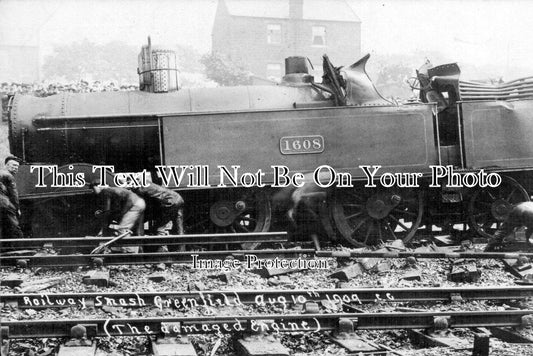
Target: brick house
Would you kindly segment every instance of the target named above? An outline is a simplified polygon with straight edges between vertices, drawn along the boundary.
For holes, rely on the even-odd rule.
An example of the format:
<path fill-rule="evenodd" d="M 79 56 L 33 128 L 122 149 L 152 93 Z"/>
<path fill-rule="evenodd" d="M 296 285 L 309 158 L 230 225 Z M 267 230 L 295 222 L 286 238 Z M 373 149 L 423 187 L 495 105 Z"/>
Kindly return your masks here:
<path fill-rule="evenodd" d="M 258 77 L 271 78 L 280 78 L 284 73 L 284 58 L 295 55 L 308 57 L 314 67 L 316 76 L 321 75 L 322 69 L 322 56 L 325 52 L 335 65 L 350 65 L 360 58 L 361 44 L 361 21 L 345 0 L 219 0 L 212 33 L 212 50 L 244 65 Z"/>

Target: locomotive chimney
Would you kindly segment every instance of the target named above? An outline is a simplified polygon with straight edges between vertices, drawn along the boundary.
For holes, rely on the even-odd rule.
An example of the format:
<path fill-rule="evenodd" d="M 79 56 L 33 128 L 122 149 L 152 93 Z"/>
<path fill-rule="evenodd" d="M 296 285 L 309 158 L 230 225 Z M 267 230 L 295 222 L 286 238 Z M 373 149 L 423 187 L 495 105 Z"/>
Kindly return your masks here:
<path fill-rule="evenodd" d="M 299 56 L 295 56 L 291 57 L 287 57 L 285 60 L 285 75 L 282 79 L 282 84 L 306 84 L 311 82 L 314 80 L 313 76 L 309 74 L 309 69 L 308 65 L 309 61 L 308 58 Z"/>
<path fill-rule="evenodd" d="M 138 66 L 139 84 L 140 90 L 155 93 L 167 93 L 179 90 L 179 72 L 177 66 L 176 53 L 171 50 L 152 46 L 150 37 L 148 37 L 148 44 L 143 46 L 138 57 Z"/>

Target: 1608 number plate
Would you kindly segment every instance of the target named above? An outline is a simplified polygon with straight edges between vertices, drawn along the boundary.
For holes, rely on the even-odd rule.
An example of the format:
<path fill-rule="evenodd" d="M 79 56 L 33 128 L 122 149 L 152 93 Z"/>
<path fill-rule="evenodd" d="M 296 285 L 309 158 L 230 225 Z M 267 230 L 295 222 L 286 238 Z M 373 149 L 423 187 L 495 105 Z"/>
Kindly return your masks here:
<path fill-rule="evenodd" d="M 303 154 L 320 153 L 324 151 L 324 138 L 320 135 L 310 135 L 308 136 L 294 136 L 282 137 L 280 140 L 280 150 L 282 154 Z"/>

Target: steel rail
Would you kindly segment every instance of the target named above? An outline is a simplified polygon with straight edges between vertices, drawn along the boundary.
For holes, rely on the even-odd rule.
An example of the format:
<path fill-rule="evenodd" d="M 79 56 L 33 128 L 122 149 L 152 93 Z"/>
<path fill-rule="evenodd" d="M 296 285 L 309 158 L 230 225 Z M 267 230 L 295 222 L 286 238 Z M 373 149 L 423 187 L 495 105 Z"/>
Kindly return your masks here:
<path fill-rule="evenodd" d="M 510 310 L 504 311 L 431 312 L 387 313 L 346 313 L 324 314 L 281 314 L 218 316 L 196 317 L 190 316 L 158 318 L 83 319 L 35 320 L 12 321 L 1 320 L 2 325 L 1 330 L 3 338 L 12 338 L 66 337 L 70 335 L 70 328 L 79 324 L 87 327 L 87 337 L 145 335 L 160 335 L 164 333 L 187 334 L 217 333 L 227 333 L 264 330 L 274 332 L 317 331 L 315 332 L 336 330 L 341 319 L 352 322 L 356 330 L 417 329 L 426 329 L 434 327 L 436 319 L 446 320 L 448 327 L 453 328 L 520 326 L 524 325 L 523 316 L 533 315 L 533 310 Z"/>
<path fill-rule="evenodd" d="M 221 263 L 227 258 L 233 258 L 246 264 L 254 258 L 277 261 L 274 258 L 292 258 L 299 257 L 305 254 L 312 256 L 316 253 L 314 249 L 266 249 L 264 250 L 242 250 L 210 251 L 168 252 L 144 253 L 124 253 L 102 254 L 80 254 L 58 255 L 44 255 L 40 254 L 28 256 L 0 256 L 0 266 L 5 267 L 9 266 L 30 267 L 71 267 L 93 265 L 128 265 L 162 263 L 187 263 L 192 264 L 194 255 L 199 260 L 205 259 L 211 261 L 207 263 Z M 218 270 L 223 269 L 215 267 L 214 269 Z"/>
<path fill-rule="evenodd" d="M 402 251 L 390 251 L 386 252 L 366 251 L 326 251 L 320 250 L 316 252 L 316 257 L 350 258 L 361 258 L 365 257 L 374 258 L 405 258 L 409 257 L 434 259 L 432 258 L 449 258 L 453 259 L 457 258 L 474 259 L 517 259 L 521 256 L 532 258 L 533 257 L 533 253 L 529 252 L 514 252 L 510 253 L 506 252 L 430 252 Z"/>
<path fill-rule="evenodd" d="M 37 309 L 75 307 L 82 308 L 113 306 L 130 308 L 134 307 L 155 306 L 159 308 L 175 307 L 180 308 L 192 308 L 197 307 L 216 308 L 222 305 L 227 306 L 246 304 L 261 306 L 273 305 L 280 306 L 291 304 L 302 304 L 312 301 L 321 301 L 326 300 L 351 304 L 375 303 L 380 302 L 430 302 L 458 300 L 502 300 L 525 299 L 533 297 L 533 286 L 497 286 L 493 287 L 459 287 L 437 288 L 369 288 L 341 289 L 322 289 L 318 290 L 300 289 L 278 290 L 225 290 L 150 292 L 74 293 L 40 293 L 18 294 L 0 294 L 0 303 L 21 309 Z"/>
<path fill-rule="evenodd" d="M 254 242 L 258 243 L 279 242 L 286 242 L 288 239 L 286 232 L 262 232 L 260 233 L 236 233 L 185 235 L 153 236 L 137 236 L 127 237 L 117 241 L 115 246 L 150 246 L 173 245 L 192 245 L 227 244 L 234 244 Z M 6 251 L 20 249 L 61 248 L 93 248 L 101 244 L 109 241 L 112 237 L 62 237 L 60 238 L 38 238 L 8 239 L 2 240 L 0 247 L 0 251 Z"/>
<path fill-rule="evenodd" d="M 203 259 L 221 261 L 228 257 L 241 261 L 249 261 L 255 256 L 262 260 L 270 259 L 275 264 L 261 265 L 261 267 L 278 268 L 298 268 L 280 266 L 281 261 L 277 261 L 276 258 L 291 258 L 313 256 L 320 258 L 405 258 L 409 257 L 435 259 L 433 258 L 464 259 L 518 259 L 522 257 L 533 258 L 533 253 L 516 252 L 511 253 L 499 252 L 432 252 L 398 251 L 381 252 L 371 251 L 327 251 L 311 249 L 266 249 L 264 250 L 237 250 L 215 251 L 202 251 L 147 253 L 128 254 L 128 253 L 101 254 L 47 255 L 39 254 L 27 256 L 0 256 L 0 266 L 5 267 L 11 266 L 30 267 L 67 267 L 84 266 L 93 264 L 100 265 L 127 265 L 161 263 L 192 263 L 194 254 L 198 260 Z M 223 269 L 214 267 L 209 269 Z"/>

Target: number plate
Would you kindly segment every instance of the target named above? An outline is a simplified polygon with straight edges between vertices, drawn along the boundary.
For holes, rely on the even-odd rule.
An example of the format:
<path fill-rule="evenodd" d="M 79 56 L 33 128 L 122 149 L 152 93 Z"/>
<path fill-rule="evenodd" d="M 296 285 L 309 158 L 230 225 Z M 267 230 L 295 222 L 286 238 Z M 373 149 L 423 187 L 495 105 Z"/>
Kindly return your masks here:
<path fill-rule="evenodd" d="M 308 136 L 294 136 L 282 137 L 280 140 L 280 149 L 281 153 L 285 155 L 292 154 L 305 154 L 320 153 L 324 151 L 324 138 L 320 135 L 310 135 Z"/>

